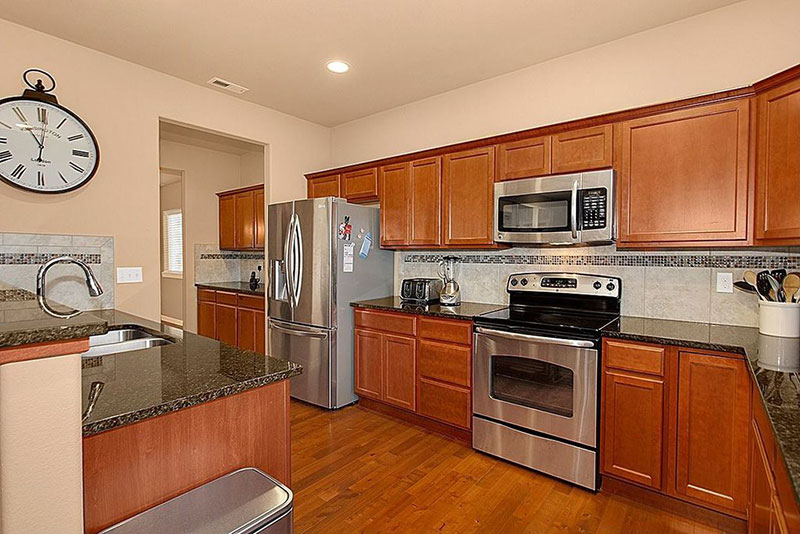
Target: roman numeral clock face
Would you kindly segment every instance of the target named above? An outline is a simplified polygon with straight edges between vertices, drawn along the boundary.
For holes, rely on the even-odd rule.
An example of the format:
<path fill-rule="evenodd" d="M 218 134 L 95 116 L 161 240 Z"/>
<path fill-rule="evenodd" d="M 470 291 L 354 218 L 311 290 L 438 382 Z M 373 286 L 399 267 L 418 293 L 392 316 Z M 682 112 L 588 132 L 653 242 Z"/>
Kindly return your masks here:
<path fill-rule="evenodd" d="M 41 193 L 58 193 L 73 190 L 84 184 L 94 175 L 99 161 L 97 144 L 90 130 L 79 118 L 60 106 L 31 99 L 13 98 L 0 102 L 0 179 L 18 187 Z"/>

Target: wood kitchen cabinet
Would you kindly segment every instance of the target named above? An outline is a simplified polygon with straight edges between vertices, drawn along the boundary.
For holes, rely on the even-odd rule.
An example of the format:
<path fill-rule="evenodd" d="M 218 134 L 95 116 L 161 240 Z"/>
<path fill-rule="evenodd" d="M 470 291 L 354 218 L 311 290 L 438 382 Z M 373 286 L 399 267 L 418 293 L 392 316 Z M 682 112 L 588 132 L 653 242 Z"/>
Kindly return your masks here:
<path fill-rule="evenodd" d="M 435 157 L 380 167 L 379 172 L 380 181 L 381 231 L 381 245 L 385 247 L 406 246 L 437 247 L 441 242 L 441 204 L 440 199 L 441 177 L 441 158 Z"/>
<path fill-rule="evenodd" d="M 263 250 L 265 239 L 265 226 L 264 209 L 265 197 L 263 185 L 258 185 L 239 189 L 218 193 L 219 215 L 219 245 L 221 250 Z"/>
<path fill-rule="evenodd" d="M 212 338 L 243 349 L 255 351 L 264 354 L 266 347 L 266 331 L 265 300 L 263 296 L 198 288 L 197 293 L 197 312 L 198 334 L 207 337 Z"/>
<path fill-rule="evenodd" d="M 748 489 L 750 398 L 750 379 L 746 361 L 740 355 L 689 350 L 666 346 L 604 338 L 601 409 L 600 468 L 602 476 L 623 481 L 740 519 L 747 518 Z"/>
<path fill-rule="evenodd" d="M 409 240 L 409 221 L 411 214 L 410 198 L 412 194 L 409 181 L 409 163 L 400 163 L 394 165 L 382 166 L 379 170 L 380 192 L 380 218 L 381 246 L 406 245 Z"/>
<path fill-rule="evenodd" d="M 349 201 L 363 203 L 374 202 L 378 201 L 379 192 L 378 179 L 378 169 L 375 167 L 343 173 L 340 179 L 340 188 L 341 196 Z"/>
<path fill-rule="evenodd" d="M 552 135 L 552 173 L 557 174 L 586 171 L 611 167 L 613 162 L 612 151 L 613 128 L 611 124 L 570 131 Z"/>
<path fill-rule="evenodd" d="M 367 406 L 374 408 L 384 405 L 403 409 L 392 414 L 456 437 L 469 439 L 472 413 L 471 402 L 472 322 L 463 320 L 445 319 L 355 308 L 355 390 L 362 398 L 362 405 L 366 405 L 365 398 L 380 402 Z"/>
<path fill-rule="evenodd" d="M 493 187 L 495 168 L 495 147 L 491 146 L 456 153 L 446 154 L 443 159 L 442 197 L 443 209 L 443 245 L 450 246 L 493 245 L 493 211 L 494 191 Z"/>
<path fill-rule="evenodd" d="M 307 180 L 307 198 L 317 198 L 331 196 L 340 197 L 340 175 L 338 174 L 323 176 Z"/>
<path fill-rule="evenodd" d="M 497 149 L 498 167 L 497 180 L 502 181 L 541 176 L 551 174 L 551 156 L 552 136 L 543 136 L 499 145 Z"/>
<path fill-rule="evenodd" d="M 800 80 L 794 80 L 765 92 L 757 97 L 758 135 L 756 182 L 756 243 L 766 245 L 800 245 L 800 211 L 797 200 L 800 196 L 800 105 Z"/>
<path fill-rule="evenodd" d="M 749 99 L 739 100 L 703 106 L 626 121 L 621 124 L 622 152 L 619 170 L 619 246 L 626 247 L 704 246 L 743 245 L 748 244 L 748 204 L 751 177 L 749 161 Z"/>

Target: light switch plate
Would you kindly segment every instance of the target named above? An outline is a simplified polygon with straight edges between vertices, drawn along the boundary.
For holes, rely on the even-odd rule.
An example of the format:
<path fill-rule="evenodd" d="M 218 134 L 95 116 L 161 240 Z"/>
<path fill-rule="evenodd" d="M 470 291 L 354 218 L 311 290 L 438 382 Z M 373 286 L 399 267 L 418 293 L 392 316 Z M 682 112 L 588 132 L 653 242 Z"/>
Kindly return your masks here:
<path fill-rule="evenodd" d="M 117 283 L 123 284 L 124 283 L 139 283 L 143 281 L 142 268 L 140 267 L 121 267 L 117 269 Z"/>
<path fill-rule="evenodd" d="M 733 273 L 719 272 L 721 273 L 717 273 L 716 290 L 719 293 L 733 293 Z"/>

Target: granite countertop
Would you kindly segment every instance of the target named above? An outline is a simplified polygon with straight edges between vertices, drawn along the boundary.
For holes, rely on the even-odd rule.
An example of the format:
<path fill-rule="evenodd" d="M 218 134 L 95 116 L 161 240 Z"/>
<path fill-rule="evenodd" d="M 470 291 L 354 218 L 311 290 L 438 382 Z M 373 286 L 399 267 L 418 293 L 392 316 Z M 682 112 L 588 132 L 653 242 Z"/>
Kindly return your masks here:
<path fill-rule="evenodd" d="M 69 319 L 56 318 L 43 311 L 33 293 L 22 289 L 3 286 L 0 290 L 0 348 L 55 341 L 62 341 L 85 338 L 92 335 L 104 334 L 108 329 L 105 321 L 90 313 L 84 313 Z M 58 310 L 70 310 L 50 301 L 51 306 Z"/>
<path fill-rule="evenodd" d="M 403 303 L 399 297 L 392 296 L 376 299 L 351 302 L 351 306 L 378 310 L 391 311 L 437 317 L 471 320 L 476 316 L 506 307 L 506 305 L 463 302 L 458 306 L 444 306 L 437 303 L 426 305 Z"/>
<path fill-rule="evenodd" d="M 796 500 L 800 505 L 800 338 L 782 338 L 760 334 L 756 328 L 633 317 L 622 317 L 618 324 L 603 332 L 605 337 L 659 344 L 676 345 L 682 347 L 742 354 L 746 357 L 753 377 L 759 389 L 764 406 L 793 484 Z"/>
<path fill-rule="evenodd" d="M 196 288 L 218 290 L 257 295 L 263 296 L 265 293 L 265 288 L 264 284 L 261 284 L 254 290 L 249 287 L 249 282 L 234 281 L 232 282 L 217 282 L 195 283 Z"/>
<path fill-rule="evenodd" d="M 143 326 L 157 334 L 173 338 L 176 343 L 139 350 L 82 359 L 82 385 L 84 410 L 87 404 L 91 382 L 102 381 L 105 385 L 93 411 L 83 426 L 84 437 L 262 386 L 298 375 L 302 372 L 302 367 L 296 364 L 254 352 L 237 348 L 215 340 L 180 330 L 115 310 L 91 312 L 97 317 L 107 322 L 111 329 L 131 325 Z"/>

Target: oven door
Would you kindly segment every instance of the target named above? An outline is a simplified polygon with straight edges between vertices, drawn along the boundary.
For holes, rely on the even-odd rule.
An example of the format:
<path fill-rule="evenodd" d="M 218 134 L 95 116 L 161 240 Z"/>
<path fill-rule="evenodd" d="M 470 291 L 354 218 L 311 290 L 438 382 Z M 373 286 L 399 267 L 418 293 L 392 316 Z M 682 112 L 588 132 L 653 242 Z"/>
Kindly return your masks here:
<path fill-rule="evenodd" d="M 495 184 L 494 226 L 495 240 L 499 242 L 540 243 L 581 243 L 581 235 L 579 221 L 579 188 L 581 184 L 581 174 L 573 174 L 548 177 L 509 181 Z"/>
<path fill-rule="evenodd" d="M 474 341 L 473 390 L 473 412 L 478 415 L 590 447 L 596 447 L 597 431 L 597 398 L 598 352 L 593 341 L 554 338 L 476 327 Z"/>

